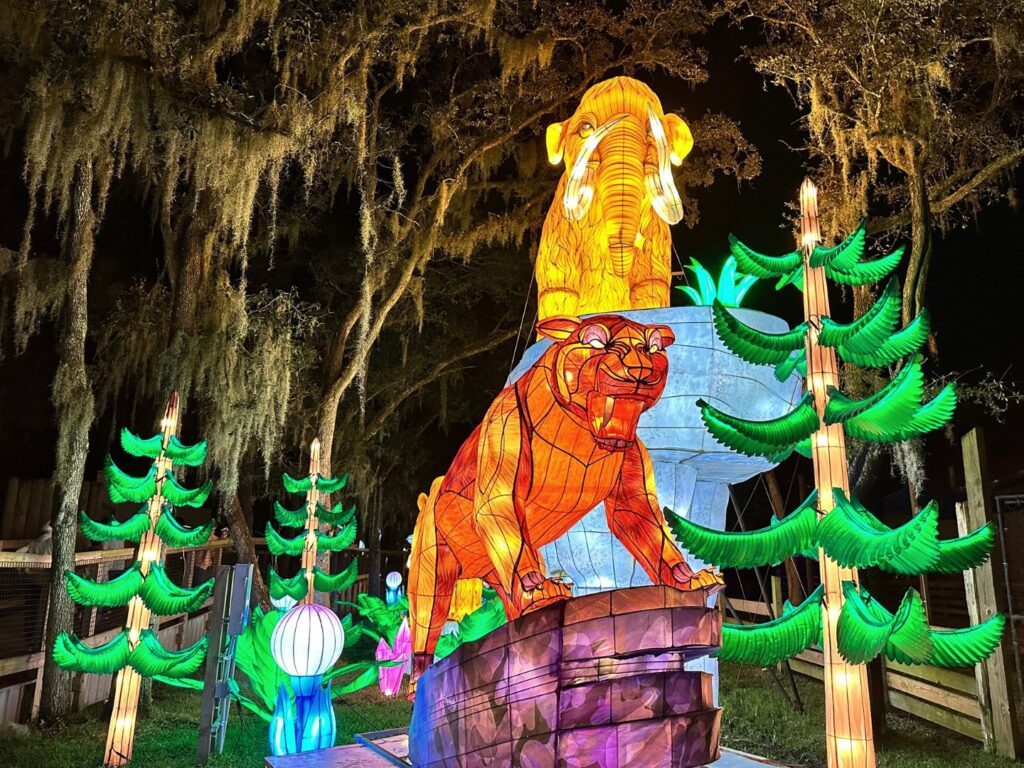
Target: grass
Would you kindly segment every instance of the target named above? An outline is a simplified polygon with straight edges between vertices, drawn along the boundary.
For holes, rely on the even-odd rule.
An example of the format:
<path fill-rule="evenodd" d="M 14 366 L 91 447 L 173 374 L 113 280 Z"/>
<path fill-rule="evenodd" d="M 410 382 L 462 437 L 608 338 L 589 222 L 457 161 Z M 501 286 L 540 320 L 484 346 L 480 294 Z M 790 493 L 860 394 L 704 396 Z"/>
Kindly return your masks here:
<path fill-rule="evenodd" d="M 43 732 L 23 727 L 0 729 L 0 753 L 4 765 L 14 768 L 93 768 L 99 764 L 106 733 L 106 721 L 100 704 L 76 715 L 63 727 Z M 199 693 L 157 685 L 154 689 L 153 705 L 138 723 L 132 765 L 141 768 L 193 768 L 195 764 L 199 702 Z M 354 734 L 404 726 L 408 724 L 412 705 L 403 698 L 386 699 L 374 686 L 346 696 L 335 704 L 337 723 L 337 744 L 353 743 Z M 232 707 L 223 755 L 210 757 L 209 768 L 260 768 L 269 751 L 267 724 L 253 713 Z"/>
<path fill-rule="evenodd" d="M 804 706 L 803 714 L 792 709 L 775 687 L 768 672 L 738 665 L 722 664 L 721 703 L 723 707 L 722 745 L 763 756 L 784 764 L 817 768 L 824 765 L 824 700 L 820 683 L 797 676 L 798 686 Z M 91 768 L 98 764 L 107 726 L 100 704 L 79 714 L 61 729 L 42 732 L 25 727 L 0 729 L 0 751 L 4 765 L 16 768 Z M 909 717 L 889 715 L 886 732 L 877 741 L 878 766 L 888 768 L 1015 768 L 1016 763 L 985 753 L 978 743 Z M 143 768 L 190 768 L 194 766 L 199 700 L 197 693 L 156 685 L 152 708 L 139 723 L 133 765 Z M 407 725 L 411 706 L 402 698 L 385 700 L 375 686 L 345 697 L 335 705 L 339 744 L 352 743 L 354 734 Z M 268 752 L 266 724 L 252 713 L 232 709 L 224 753 L 211 759 L 210 768 L 259 768 Z"/>
<path fill-rule="evenodd" d="M 722 739 L 723 746 L 760 755 L 781 763 L 815 768 L 825 765 L 824 732 L 824 692 L 820 683 L 798 675 L 796 679 L 803 705 L 803 713 L 797 712 L 786 702 L 767 671 L 733 664 L 722 664 L 720 704 L 723 708 Z M 887 717 L 886 732 L 875 738 L 878 768 L 947 768 L 951 765 L 961 768 L 1018 768 L 1018 763 L 984 752 L 980 743 L 912 717 L 890 712 Z"/>

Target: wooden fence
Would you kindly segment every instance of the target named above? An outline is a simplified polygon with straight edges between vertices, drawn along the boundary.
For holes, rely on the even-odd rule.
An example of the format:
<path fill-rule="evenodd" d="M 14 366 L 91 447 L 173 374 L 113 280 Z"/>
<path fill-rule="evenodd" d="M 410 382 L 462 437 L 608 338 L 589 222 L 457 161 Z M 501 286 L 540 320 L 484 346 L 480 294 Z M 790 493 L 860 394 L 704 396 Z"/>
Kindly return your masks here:
<path fill-rule="evenodd" d="M 45 626 L 50 578 L 50 555 L 0 550 L 0 612 L 5 626 L 0 635 L 0 723 L 33 721 L 38 716 L 45 652 Z M 197 548 L 168 548 L 165 563 L 174 580 L 183 586 L 191 586 L 198 570 L 202 579 L 214 574 L 222 561 L 234 557 L 233 542 L 214 539 Z M 192 644 L 207 632 L 211 599 L 194 612 L 158 618 L 157 632 L 164 647 L 177 650 Z M 74 624 L 74 632 L 92 647 L 114 638 L 123 628 L 125 608 L 115 609 L 77 606 Z M 124 548 L 76 553 L 75 572 L 103 581 L 113 571 L 123 570 L 134 558 L 134 549 Z M 107 699 L 111 688 L 111 675 L 75 674 L 73 678 L 73 706 L 76 711 Z M 340 600 L 353 602 L 359 593 L 367 591 L 369 577 L 363 573 L 352 586 L 337 595 Z M 361 550 L 353 549 L 350 554 L 366 554 Z"/>
<path fill-rule="evenodd" d="M 885 700 L 887 707 L 910 714 L 979 741 L 984 741 L 981 707 L 979 703 L 978 686 L 973 669 L 964 671 L 923 666 L 909 666 L 886 660 L 884 664 L 885 678 Z M 726 622 L 738 620 L 743 623 L 763 621 L 778 613 L 770 613 L 768 605 L 757 601 L 725 598 L 723 608 Z M 823 682 L 823 655 L 820 649 L 808 649 L 788 662 L 794 672 Z M 777 585 L 780 577 L 772 576 L 773 581 Z M 778 594 L 781 590 L 776 586 L 773 592 Z"/>

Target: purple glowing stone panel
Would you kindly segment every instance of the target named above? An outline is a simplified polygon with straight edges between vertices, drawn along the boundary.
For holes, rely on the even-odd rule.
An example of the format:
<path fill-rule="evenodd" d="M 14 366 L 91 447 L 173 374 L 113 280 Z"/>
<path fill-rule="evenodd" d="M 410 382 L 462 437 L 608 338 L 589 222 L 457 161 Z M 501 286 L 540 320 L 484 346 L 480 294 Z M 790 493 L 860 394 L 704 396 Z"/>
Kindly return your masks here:
<path fill-rule="evenodd" d="M 514 765 L 523 768 L 626 768 L 630 766 L 686 768 L 717 760 L 720 710 L 713 706 L 712 679 L 708 673 L 684 670 L 684 662 L 716 651 L 721 641 L 721 614 L 707 605 L 704 592 L 683 592 L 661 585 L 592 594 L 530 613 L 463 647 L 426 670 L 418 682 L 409 738 L 410 756 L 416 768 L 473 768 Z"/>

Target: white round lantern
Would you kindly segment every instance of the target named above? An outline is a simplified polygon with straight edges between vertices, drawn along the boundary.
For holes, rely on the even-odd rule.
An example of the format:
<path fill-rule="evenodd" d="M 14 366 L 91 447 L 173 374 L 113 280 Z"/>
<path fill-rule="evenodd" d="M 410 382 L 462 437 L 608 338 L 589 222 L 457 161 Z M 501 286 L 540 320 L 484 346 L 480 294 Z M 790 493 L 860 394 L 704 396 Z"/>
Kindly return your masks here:
<path fill-rule="evenodd" d="M 290 609 L 278 622 L 271 635 L 271 652 L 276 662 L 283 671 L 294 677 L 321 676 L 329 670 L 341 655 L 344 645 L 344 631 L 336 614 L 327 607 L 316 604 L 300 604 Z"/>
<path fill-rule="evenodd" d="M 386 585 L 389 589 L 396 590 L 401 586 L 403 580 L 400 572 L 392 571 L 387 574 L 385 579 Z"/>

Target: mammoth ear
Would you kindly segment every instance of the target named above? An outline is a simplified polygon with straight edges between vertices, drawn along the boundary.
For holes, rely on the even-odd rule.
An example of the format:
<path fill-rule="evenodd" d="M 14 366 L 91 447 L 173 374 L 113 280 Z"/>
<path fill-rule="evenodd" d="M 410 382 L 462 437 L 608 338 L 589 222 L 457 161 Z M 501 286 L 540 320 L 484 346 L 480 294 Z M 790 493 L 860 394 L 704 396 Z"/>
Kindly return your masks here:
<path fill-rule="evenodd" d="M 551 165 L 557 165 L 561 163 L 563 157 L 564 147 L 564 139 L 565 121 L 551 124 L 546 128 L 546 144 L 548 160 Z"/>
<path fill-rule="evenodd" d="M 538 322 L 536 328 L 537 332 L 541 337 L 557 341 L 561 341 L 569 337 L 579 326 L 581 321 L 578 317 L 572 316 L 553 316 Z"/>
<path fill-rule="evenodd" d="M 675 340 L 674 333 L 670 327 L 662 325 L 658 325 L 649 327 L 648 334 L 648 342 L 652 345 L 656 343 L 659 349 L 664 349 L 670 346 Z"/>
<path fill-rule="evenodd" d="M 673 165 L 679 166 L 692 149 L 694 142 L 690 129 L 680 116 L 670 113 L 664 116 L 664 125 L 671 150 L 670 160 Z"/>

